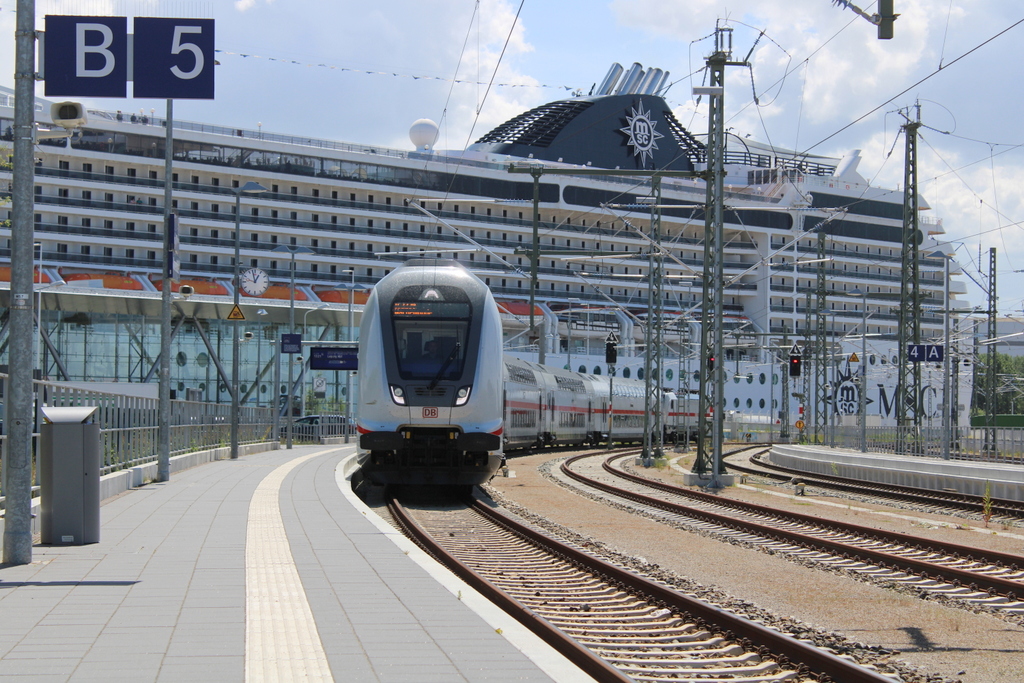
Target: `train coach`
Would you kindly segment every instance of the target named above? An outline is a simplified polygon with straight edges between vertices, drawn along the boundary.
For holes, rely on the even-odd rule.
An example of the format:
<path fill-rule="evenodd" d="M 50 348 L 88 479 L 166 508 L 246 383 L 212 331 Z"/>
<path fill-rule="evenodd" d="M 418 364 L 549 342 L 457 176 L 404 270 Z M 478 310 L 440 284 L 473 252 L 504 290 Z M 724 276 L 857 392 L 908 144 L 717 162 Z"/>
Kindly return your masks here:
<path fill-rule="evenodd" d="M 505 361 L 505 415 L 504 442 L 506 450 L 547 446 L 595 445 L 607 442 L 609 438 L 618 443 L 635 443 L 643 441 L 645 430 L 645 385 L 643 381 L 577 373 L 506 356 Z M 660 405 L 665 440 L 671 442 L 692 431 L 695 425 L 693 406 L 688 402 L 681 402 L 673 392 L 662 391 Z"/>
<path fill-rule="evenodd" d="M 456 260 L 412 259 L 393 271 L 377 284 L 364 307 L 359 350 L 360 386 L 357 416 L 361 470 L 375 484 L 470 485 L 486 482 L 502 463 L 505 450 L 561 445 L 597 444 L 611 439 L 624 443 L 644 440 L 644 382 L 614 379 L 609 394 L 609 377 L 585 375 L 525 361 L 503 354 L 500 314 L 488 287 Z M 664 392 L 660 404 L 667 441 L 676 438 L 687 410 L 671 392 Z"/>

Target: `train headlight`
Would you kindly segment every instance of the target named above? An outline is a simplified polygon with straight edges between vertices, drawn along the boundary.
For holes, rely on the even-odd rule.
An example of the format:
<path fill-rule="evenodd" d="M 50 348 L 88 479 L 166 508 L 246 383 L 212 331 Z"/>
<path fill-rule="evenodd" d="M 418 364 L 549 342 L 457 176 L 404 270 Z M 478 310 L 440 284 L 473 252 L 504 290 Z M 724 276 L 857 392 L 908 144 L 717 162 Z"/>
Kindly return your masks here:
<path fill-rule="evenodd" d="M 456 398 L 455 405 L 458 406 L 464 405 L 468 400 L 471 392 L 471 386 L 466 386 L 459 388 L 456 394 Z"/>
<path fill-rule="evenodd" d="M 390 385 L 390 389 L 393 401 L 397 404 L 401 405 L 405 405 L 404 392 L 403 388 L 399 386 L 395 385 Z"/>

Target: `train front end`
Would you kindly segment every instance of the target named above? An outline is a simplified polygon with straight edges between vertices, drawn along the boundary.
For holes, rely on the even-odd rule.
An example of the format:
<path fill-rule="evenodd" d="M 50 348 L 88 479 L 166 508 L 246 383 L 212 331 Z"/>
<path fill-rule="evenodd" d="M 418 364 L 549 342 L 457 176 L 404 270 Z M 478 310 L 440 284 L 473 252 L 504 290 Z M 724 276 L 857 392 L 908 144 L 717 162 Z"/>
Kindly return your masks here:
<path fill-rule="evenodd" d="M 486 482 L 502 462 L 502 339 L 499 312 L 487 285 L 456 261 L 417 259 L 405 263 L 378 283 L 364 308 L 359 356 L 360 390 L 357 425 L 363 473 L 375 484 L 472 485 Z"/>

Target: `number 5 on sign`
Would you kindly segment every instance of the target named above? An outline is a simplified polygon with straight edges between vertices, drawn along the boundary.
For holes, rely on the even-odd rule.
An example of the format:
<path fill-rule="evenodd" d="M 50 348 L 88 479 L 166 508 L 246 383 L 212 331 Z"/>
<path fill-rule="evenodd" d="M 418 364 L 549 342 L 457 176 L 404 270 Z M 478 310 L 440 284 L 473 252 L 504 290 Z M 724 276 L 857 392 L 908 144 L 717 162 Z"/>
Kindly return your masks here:
<path fill-rule="evenodd" d="M 140 18 L 134 21 L 134 96 L 176 99 L 214 99 L 214 19 Z"/>

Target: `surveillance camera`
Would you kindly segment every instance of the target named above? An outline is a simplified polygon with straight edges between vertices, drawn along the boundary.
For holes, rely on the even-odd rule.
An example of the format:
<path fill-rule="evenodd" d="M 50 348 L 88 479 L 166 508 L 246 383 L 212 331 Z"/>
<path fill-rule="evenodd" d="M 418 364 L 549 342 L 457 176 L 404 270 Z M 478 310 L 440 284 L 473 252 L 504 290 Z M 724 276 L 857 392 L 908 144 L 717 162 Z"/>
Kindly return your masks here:
<path fill-rule="evenodd" d="M 243 336 L 245 340 L 250 340 L 254 337 L 253 332 L 249 331 L 245 331 Z"/>
<path fill-rule="evenodd" d="M 189 285 L 181 285 L 179 289 L 179 293 L 183 298 L 187 299 L 194 294 L 194 288 Z"/>
<path fill-rule="evenodd" d="M 70 131 L 86 125 L 87 123 L 86 113 L 82 104 L 77 102 L 65 101 L 51 105 L 51 118 L 54 124 Z"/>

